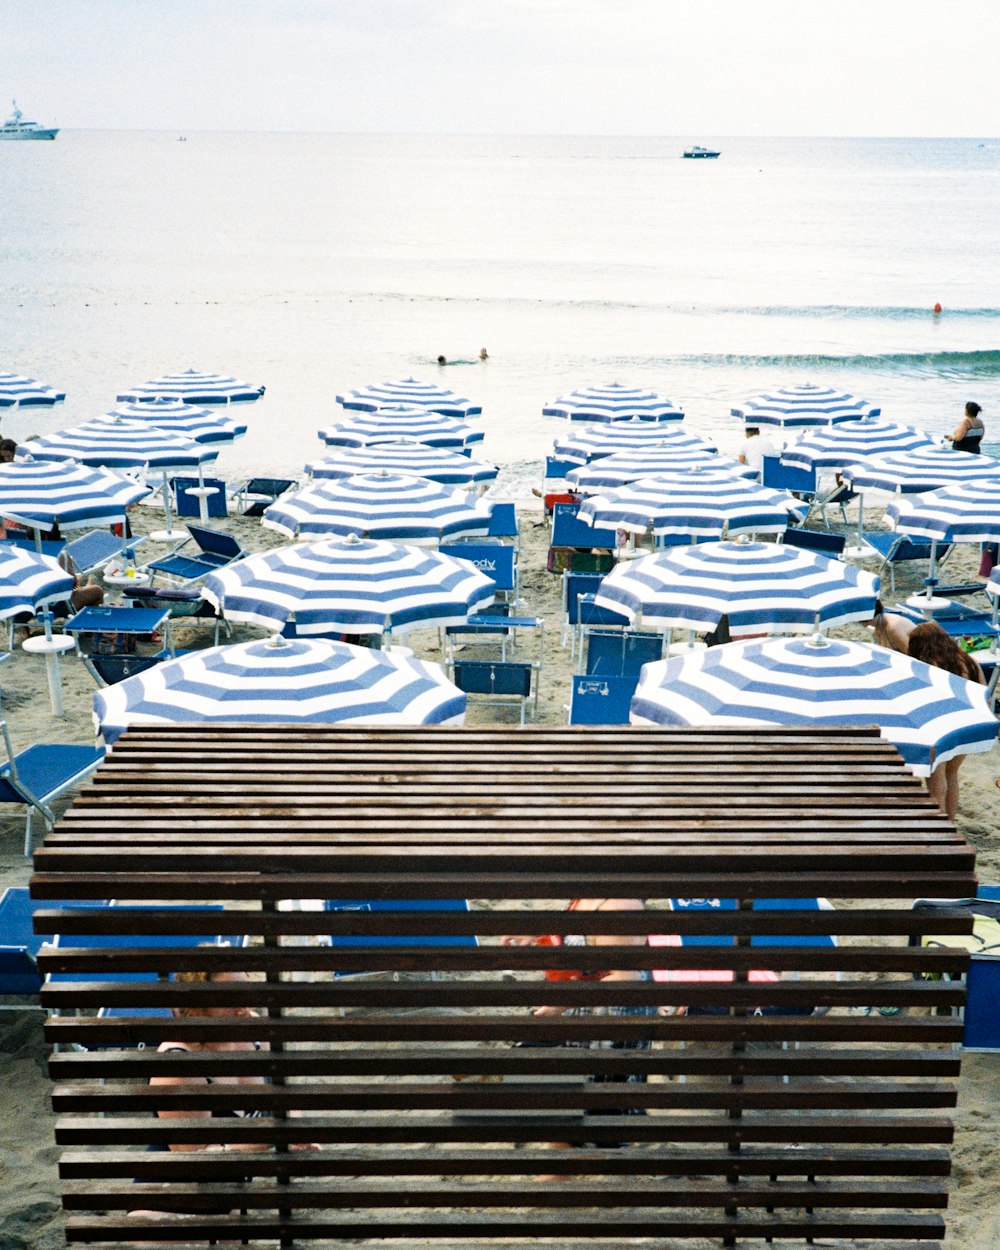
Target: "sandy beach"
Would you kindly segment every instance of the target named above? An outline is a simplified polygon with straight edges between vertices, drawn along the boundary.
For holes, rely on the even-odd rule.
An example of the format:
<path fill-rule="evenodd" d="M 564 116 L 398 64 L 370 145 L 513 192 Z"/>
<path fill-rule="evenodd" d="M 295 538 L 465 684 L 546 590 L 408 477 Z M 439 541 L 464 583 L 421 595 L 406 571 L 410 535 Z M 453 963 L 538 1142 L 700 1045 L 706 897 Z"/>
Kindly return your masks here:
<path fill-rule="evenodd" d="M 56 1161 L 41 1011 L 21 1008 L 8 1001 L 0 1017 L 0 1240 L 0 1250 L 47 1250 L 63 1244 Z M 1000 1063 L 994 1054 L 968 1054 L 965 1058 L 958 1114 L 947 1244 L 952 1250 L 990 1250 L 1000 1242 L 1000 1217 L 995 1202 L 995 1178 L 1000 1170 Z M 43 660 L 20 650 L 24 632 L 18 632 L 12 656 L 0 672 L 4 711 L 17 749 L 44 740 L 92 742 L 91 699 L 96 686 L 82 662 L 72 656 L 62 662 L 66 716 L 59 721 L 51 714 Z M 539 509 L 521 506 L 522 611 L 546 618 L 545 664 L 535 724 L 564 724 L 574 663 L 559 642 L 560 579 L 544 569 L 549 529 Z M 995 750 L 968 757 L 964 769 L 958 828 L 978 852 L 978 876 L 983 883 L 1000 881 L 1000 840 L 997 836 L 1000 796 L 993 779 L 1000 773 L 1000 754 Z M 0 820 L 0 884 L 27 885 L 31 866 L 22 856 L 23 816 L 7 811 Z M 257 520 L 232 517 L 215 523 L 234 535 L 248 552 L 284 545 L 282 537 L 262 528 Z M 948 579 L 963 580 L 976 577 L 978 546 L 958 547 L 946 567 Z M 422 658 L 440 661 L 436 631 L 414 631 L 404 639 Z M 515 719 L 515 712 L 469 703 L 468 725 Z M 897 571 L 896 599 L 921 587 L 925 569 L 921 565 Z M 136 512 L 138 534 L 162 524 L 162 513 L 141 506 Z M 871 637 L 863 626 L 851 626 L 833 633 L 865 640 Z M 257 628 L 234 627 L 235 642 L 261 636 Z M 175 642 L 186 645 L 185 629 L 175 628 Z M 139 548 L 150 559 L 155 553 L 152 543 Z M 202 627 L 198 646 L 211 639 Z M 878 523 L 876 511 L 865 520 L 870 526 Z"/>

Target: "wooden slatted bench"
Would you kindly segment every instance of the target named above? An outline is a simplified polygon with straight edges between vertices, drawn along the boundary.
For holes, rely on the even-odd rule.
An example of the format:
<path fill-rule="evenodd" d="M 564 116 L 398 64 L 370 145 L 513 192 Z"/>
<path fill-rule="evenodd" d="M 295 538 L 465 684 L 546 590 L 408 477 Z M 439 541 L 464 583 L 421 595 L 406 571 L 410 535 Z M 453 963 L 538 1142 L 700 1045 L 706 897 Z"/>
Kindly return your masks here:
<path fill-rule="evenodd" d="M 197 726 L 134 730 L 121 741 L 37 853 L 31 893 L 40 900 L 119 900 L 123 906 L 42 910 L 35 924 L 62 937 L 39 955 L 42 972 L 75 974 L 45 987 L 55 1106 L 68 1240 L 81 1242 L 430 1243 L 438 1250 L 544 1237 L 557 1247 L 624 1246 L 637 1237 L 659 1250 L 702 1237 L 727 1246 L 808 1239 L 929 1250 L 943 1237 L 964 989 L 965 954 L 911 945 L 924 924 L 911 899 L 974 894 L 974 854 L 875 731 L 591 729 L 358 730 Z M 722 945 L 510 947 L 498 943 L 503 933 L 710 937 Z M 304 910 L 297 899 L 472 899 L 471 911 Z M 730 981 L 543 980 L 545 970 L 603 971 L 729 970 Z M 166 949 L 143 940 L 202 933 L 205 917 L 176 905 L 221 902 L 211 927 L 234 945 Z M 646 912 L 564 912 L 568 897 L 645 897 Z M 755 899 L 833 898 L 836 911 L 754 910 Z M 265 1048 L 157 1053 L 160 1042 L 260 1042 Z M 194 1014 L 171 1020 L 144 1011 L 181 1006 L 203 1010 L 252 1007 L 261 1017 Z M 249 981 L 184 983 L 169 978 L 180 971 L 247 972 Z M 735 899 L 734 909 L 669 910 L 670 898 Z M 836 937 L 838 945 L 751 946 L 754 938 Z M 76 936 L 133 935 L 130 946 L 79 946 Z M 936 932 L 969 932 L 969 917 L 939 912 Z M 473 936 L 478 945 L 424 945 L 422 938 Z M 532 1016 L 539 1002 L 570 1009 L 567 1015 Z M 763 966 L 778 979 L 749 980 Z"/>

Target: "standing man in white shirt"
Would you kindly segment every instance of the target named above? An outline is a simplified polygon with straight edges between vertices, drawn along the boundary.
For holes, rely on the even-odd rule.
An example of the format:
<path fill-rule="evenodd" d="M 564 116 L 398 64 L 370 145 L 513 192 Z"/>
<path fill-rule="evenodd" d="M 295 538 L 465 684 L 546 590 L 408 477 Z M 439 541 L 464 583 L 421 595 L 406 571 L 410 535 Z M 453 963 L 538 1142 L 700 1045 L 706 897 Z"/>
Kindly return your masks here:
<path fill-rule="evenodd" d="M 778 456 L 778 452 L 769 438 L 761 437 L 759 427 L 753 426 L 745 426 L 745 439 L 737 456 L 738 462 L 755 469 L 759 479 L 763 456 Z"/>

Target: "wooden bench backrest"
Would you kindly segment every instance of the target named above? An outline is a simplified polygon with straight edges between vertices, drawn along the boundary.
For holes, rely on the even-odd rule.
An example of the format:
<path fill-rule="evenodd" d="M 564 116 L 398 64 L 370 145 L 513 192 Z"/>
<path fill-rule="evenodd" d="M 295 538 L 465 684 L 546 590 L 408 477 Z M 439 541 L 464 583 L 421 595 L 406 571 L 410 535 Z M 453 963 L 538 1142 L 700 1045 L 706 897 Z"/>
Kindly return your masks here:
<path fill-rule="evenodd" d="M 90 975 L 43 989 L 50 1038 L 68 1236 L 71 1241 L 337 1241 L 390 1237 L 448 1247 L 515 1237 L 624 1247 L 640 1236 L 664 1246 L 685 1238 L 871 1240 L 896 1249 L 941 1238 L 959 1054 L 964 953 L 910 945 L 925 922 L 909 908 L 914 897 L 965 897 L 975 893 L 974 855 L 875 731 L 675 731 L 652 729 L 356 730 L 201 726 L 133 730 L 123 739 L 36 856 L 35 898 L 118 900 L 138 906 L 42 913 L 37 923 L 62 938 L 40 961 L 43 971 Z M 504 933 L 715 936 L 723 945 L 502 947 Z M 723 969 L 729 981 L 544 980 L 546 969 L 607 970 Z M 470 911 L 303 910 L 299 899 L 471 899 Z M 205 918 L 175 905 L 221 901 L 211 929 L 250 944 L 165 950 L 143 939 L 203 931 Z M 142 1016 L 143 1008 L 252 1006 L 262 1018 Z M 161 1041 L 264 1041 L 270 1049 L 157 1054 Z M 645 911 L 565 912 L 568 898 L 644 897 Z M 246 970 L 250 981 L 189 985 L 167 979 L 181 969 Z M 837 911 L 754 910 L 755 899 L 835 898 Z M 127 933 L 135 942 L 103 951 L 74 946 L 73 934 Z M 835 936 L 840 944 L 750 946 L 766 936 Z M 734 908 L 667 910 L 669 898 L 737 900 Z M 968 932 L 969 917 L 938 913 L 934 932 Z M 169 1144 L 229 1144 L 237 1150 L 170 1151 Z M 478 943 L 422 944 L 439 935 L 478 936 Z M 250 1074 L 267 1080 L 252 1086 L 204 1080 Z M 149 1087 L 151 1076 L 190 1077 L 190 1084 Z M 540 1003 L 575 1009 L 567 1015 L 532 1015 Z M 388 935 L 411 939 L 397 947 L 363 941 Z M 642 1014 L 663 1005 L 702 1014 Z M 153 971 L 161 980 L 126 980 L 124 974 Z M 141 1222 L 131 1209 L 166 1209 Z M 157 1119 L 166 1107 L 192 1115 Z"/>

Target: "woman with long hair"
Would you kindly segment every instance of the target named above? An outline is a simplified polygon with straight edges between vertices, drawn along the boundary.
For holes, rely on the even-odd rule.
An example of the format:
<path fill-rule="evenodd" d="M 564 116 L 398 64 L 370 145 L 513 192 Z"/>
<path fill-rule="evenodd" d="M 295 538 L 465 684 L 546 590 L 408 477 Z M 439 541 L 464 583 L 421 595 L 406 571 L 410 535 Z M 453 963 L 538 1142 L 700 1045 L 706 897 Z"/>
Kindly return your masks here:
<path fill-rule="evenodd" d="M 926 622 L 915 627 L 909 635 L 907 642 L 907 653 L 912 657 L 978 684 L 984 684 L 984 676 L 978 663 L 960 648 L 950 636 L 935 622 Z M 935 768 L 928 779 L 928 792 L 950 819 L 955 820 L 959 801 L 959 771 L 966 756 L 960 755 Z"/>

